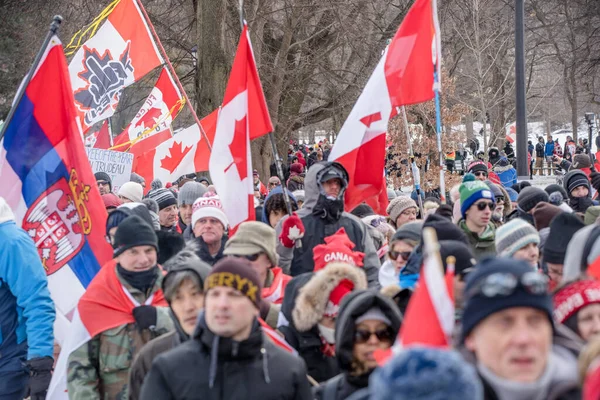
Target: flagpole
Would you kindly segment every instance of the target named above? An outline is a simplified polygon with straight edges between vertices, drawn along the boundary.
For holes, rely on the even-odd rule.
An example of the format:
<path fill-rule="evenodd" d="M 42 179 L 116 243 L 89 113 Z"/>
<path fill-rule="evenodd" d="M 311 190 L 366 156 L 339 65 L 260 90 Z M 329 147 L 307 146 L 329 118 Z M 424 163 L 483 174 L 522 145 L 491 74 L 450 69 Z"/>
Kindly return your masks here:
<path fill-rule="evenodd" d="M 57 34 L 59 27 L 63 20 L 61 15 L 54 16 L 48 32 L 40 49 L 34 60 L 32 66 L 28 72 L 25 79 L 19 87 L 11 108 L 6 119 L 0 128 L 0 141 L 1 141 L 13 118 L 17 108 L 20 103 L 31 80 L 53 36 Z"/>
<path fill-rule="evenodd" d="M 422 218 L 424 216 L 423 203 L 420 191 L 420 178 L 419 171 L 416 165 L 412 144 L 412 142 L 409 131 L 409 127 L 406 113 L 405 106 L 401 107 L 402 112 L 405 130 L 407 138 L 407 142 L 408 146 L 411 169 L 413 177 L 413 185 L 417 194 L 417 200 L 419 207 Z"/>
<path fill-rule="evenodd" d="M 437 83 L 438 83 L 438 78 L 437 71 L 434 74 L 434 79 L 436 83 L 435 96 L 436 122 L 437 145 L 439 156 L 439 163 L 440 185 L 439 184 L 440 192 L 440 199 L 443 204 L 447 203 L 446 202 L 445 179 L 443 165 L 444 167 L 444 157 L 442 149 L 441 140 L 442 128 L 441 119 L 441 115 L 440 98 L 439 91 Z"/>
<path fill-rule="evenodd" d="M 110 117 L 107 119 L 108 123 L 108 127 L 109 141 L 110 147 L 113 147 L 113 143 L 112 126 L 111 117 Z"/>
<path fill-rule="evenodd" d="M 181 91 L 195 121 L 198 125 L 201 133 L 206 142 L 210 152 L 212 152 L 212 148 L 211 144 L 195 111 L 191 104 L 186 92 L 181 83 L 174 68 L 171 63 L 169 58 L 165 50 L 143 5 L 141 0 L 136 0 L 152 33 L 162 55 L 166 62 L 169 69 L 175 80 L 177 85 Z"/>

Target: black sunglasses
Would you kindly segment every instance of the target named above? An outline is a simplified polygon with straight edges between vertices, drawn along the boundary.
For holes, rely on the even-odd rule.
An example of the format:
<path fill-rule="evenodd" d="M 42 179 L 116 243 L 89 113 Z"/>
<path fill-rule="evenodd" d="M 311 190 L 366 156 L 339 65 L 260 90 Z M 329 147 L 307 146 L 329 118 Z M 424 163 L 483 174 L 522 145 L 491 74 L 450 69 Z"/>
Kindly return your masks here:
<path fill-rule="evenodd" d="M 481 211 L 485 210 L 487 206 L 489 209 L 493 211 L 493 209 L 494 211 L 496 206 L 494 202 L 481 202 L 477 204 L 476 205 L 478 210 Z"/>
<path fill-rule="evenodd" d="M 354 342 L 358 344 L 363 344 L 370 340 L 371 336 L 375 335 L 380 342 L 392 342 L 394 339 L 394 335 L 392 329 L 388 327 L 388 328 L 381 329 L 373 332 L 368 330 L 358 329 L 355 331 L 354 338 Z"/>
<path fill-rule="evenodd" d="M 234 257 L 243 258 L 247 259 L 248 261 L 253 262 L 257 260 L 260 256 L 263 253 L 261 252 L 259 253 L 248 255 L 233 255 Z"/>
<path fill-rule="evenodd" d="M 388 255 L 391 260 L 397 260 L 397 259 L 400 255 L 404 260 L 408 260 L 409 257 L 411 253 L 410 251 L 402 252 L 390 251 L 389 250 Z"/>
<path fill-rule="evenodd" d="M 466 297 L 470 298 L 476 295 L 482 295 L 488 298 L 499 297 L 506 297 L 512 295 L 516 290 L 519 285 L 532 295 L 545 295 L 548 291 L 548 278 L 536 271 L 532 271 L 524 274 L 519 278 L 513 274 L 502 272 L 491 274 L 484 278 L 466 293 Z"/>
<path fill-rule="evenodd" d="M 483 176 L 487 177 L 488 174 L 485 172 L 481 171 L 478 171 L 473 173 L 475 174 L 473 175 L 478 176 Z"/>

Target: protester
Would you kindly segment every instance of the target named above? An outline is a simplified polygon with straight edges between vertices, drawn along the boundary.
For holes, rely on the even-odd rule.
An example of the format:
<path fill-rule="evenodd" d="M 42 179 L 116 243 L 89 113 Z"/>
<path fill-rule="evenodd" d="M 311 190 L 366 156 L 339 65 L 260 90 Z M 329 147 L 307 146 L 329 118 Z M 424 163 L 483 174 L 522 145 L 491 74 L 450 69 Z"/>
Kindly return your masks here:
<path fill-rule="evenodd" d="M 206 189 L 211 184 L 208 178 L 204 177 L 200 177 L 198 180 L 198 182 L 204 186 Z"/>
<path fill-rule="evenodd" d="M 258 171 L 254 169 L 253 174 L 254 190 L 259 193 L 259 197 L 263 199 L 268 195 L 268 191 L 266 186 L 260 181 L 260 177 Z"/>
<path fill-rule="evenodd" d="M 560 207 L 544 202 L 540 202 L 533 210 L 534 226 L 538 232 L 540 239 L 538 246 L 541 255 L 545 247 L 545 244 L 550 233 L 550 224 L 554 217 L 564 212 Z"/>
<path fill-rule="evenodd" d="M 278 176 L 271 176 L 269 179 L 268 184 L 268 188 L 269 192 L 271 191 L 277 187 L 281 186 L 281 182 Z"/>
<path fill-rule="evenodd" d="M 203 262 L 188 248 L 179 253 L 165 264 L 165 269 L 169 271 L 165 276 L 162 283 L 162 289 L 165 299 L 169 305 L 173 318 L 175 330 L 152 340 L 143 347 L 134 360 L 129 376 L 129 399 L 136 400 L 140 398 L 141 389 L 145 376 L 149 373 L 153 361 L 157 356 L 170 350 L 190 339 L 196 325 L 197 318 L 204 306 L 204 283 L 211 271 L 210 266 Z"/>
<path fill-rule="evenodd" d="M 302 164 L 298 163 L 293 163 L 290 167 L 290 176 L 286 184 L 288 191 L 293 192 L 299 190 L 304 190 L 304 177 L 302 176 L 303 170 Z"/>
<path fill-rule="evenodd" d="M 466 235 L 476 258 L 479 260 L 486 255 L 494 255 L 496 251 L 494 242 L 495 238 L 495 225 L 491 220 L 492 214 L 495 209 L 495 199 L 493 193 L 485 183 L 481 181 L 475 180 L 472 174 L 466 174 L 460 189 L 461 219 L 458 224 L 459 227 Z"/>
<path fill-rule="evenodd" d="M 509 160 L 505 157 L 500 157 L 497 163 L 494 167 L 494 171 L 498 176 L 500 180 L 502 186 L 507 187 L 511 187 L 512 185 L 517 183 L 517 173 L 514 167 L 510 164 Z"/>
<path fill-rule="evenodd" d="M 351 214 L 344 212 L 344 194 L 348 184 L 349 177 L 343 166 L 336 162 L 323 162 L 314 165 L 309 171 L 305 180 L 306 201 L 302 209 L 295 215 L 282 219 L 277 227 L 279 241 L 278 250 L 280 257 L 280 266 L 286 271 L 290 264 L 290 276 L 296 276 L 302 273 L 312 271 L 314 267 L 312 250 L 315 246 L 324 242 L 325 237 L 343 227 L 351 240 L 356 246 L 355 250 L 365 253 L 364 267 L 370 285 L 378 286 L 378 269 L 380 265 L 378 257 L 372 241 L 364 224 Z M 295 240 L 300 240 L 301 247 L 295 245 Z M 304 235 L 305 230 L 308 234 Z"/>
<path fill-rule="evenodd" d="M 118 207 L 123 203 L 120 198 L 116 195 L 112 193 L 108 193 L 108 194 L 101 195 L 106 210 L 109 214 L 111 213 Z"/>
<path fill-rule="evenodd" d="M 535 168 L 540 176 L 544 176 L 543 166 L 545 155 L 545 143 L 544 139 L 541 135 L 538 139 L 538 142 L 535 147 L 536 156 L 535 163 Z"/>
<path fill-rule="evenodd" d="M 548 238 L 543 250 L 543 262 L 546 264 L 550 281 L 550 288 L 553 289 L 563 280 L 563 271 L 567 247 L 577 231 L 585 226 L 580 219 L 573 214 L 563 213 L 554 218 L 551 223 Z"/>
<path fill-rule="evenodd" d="M 484 386 L 484 398 L 504 400 L 521 399 L 578 398 L 579 392 L 577 379 L 576 356 L 563 347 L 553 342 L 553 310 L 551 297 L 548 293 L 547 279 L 524 261 L 502 258 L 483 260 L 467 278 L 465 289 L 465 306 L 462 321 L 461 341 L 474 357 L 477 369 Z"/>
<path fill-rule="evenodd" d="M 590 182 L 585 173 L 579 170 L 571 170 L 564 176 L 563 183 L 564 187 L 568 194 L 568 199 L 569 205 L 575 212 L 586 213 L 587 208 L 595 204 L 591 198 L 591 189 Z"/>
<path fill-rule="evenodd" d="M 305 191 L 303 190 L 297 190 L 293 192 L 292 191 L 292 195 L 296 200 L 298 207 L 298 209 L 301 209 L 303 206 L 305 199 Z"/>
<path fill-rule="evenodd" d="M 163 188 L 158 188 L 150 191 L 147 196 L 158 204 L 159 209 L 158 213 L 161 230 L 176 232 L 177 231 L 177 217 L 178 213 L 177 204 L 177 200 L 174 195 L 169 189 Z"/>
<path fill-rule="evenodd" d="M 414 221 L 417 217 L 418 211 L 417 203 L 411 198 L 407 196 L 400 196 L 390 202 L 386 211 L 390 218 L 390 223 L 395 229 L 399 229 L 403 224 Z"/>
<path fill-rule="evenodd" d="M 281 268 L 277 266 L 278 258 L 276 251 L 276 239 L 274 229 L 261 222 L 249 221 L 240 224 L 234 236 L 226 242 L 223 255 L 247 259 L 250 263 L 252 268 L 256 271 L 262 284 L 261 297 L 268 306 L 268 312 L 261 316 L 269 326 L 276 328 L 280 309 L 278 305 L 282 303 L 284 298 L 285 288 L 291 279 L 289 275 L 284 274 Z"/>
<path fill-rule="evenodd" d="M 46 274 L 36 247 L 31 236 L 17 226 L 14 215 L 5 200 L 0 196 L 0 399 L 22 399 L 29 395 L 32 400 L 44 400 L 50 381 L 54 362 L 53 357 L 54 342 L 53 327 L 55 316 L 55 308 L 49 292 Z"/>
<path fill-rule="evenodd" d="M 285 200 L 283 192 L 284 189 L 281 185 L 271 190 L 265 199 L 261 217 L 262 222 L 269 225 L 273 228 L 275 228 L 281 219 L 288 214 L 287 206 Z M 291 208 L 293 213 L 298 210 L 296 199 L 289 190 L 285 189 L 290 201 Z"/>
<path fill-rule="evenodd" d="M 519 193 L 517 203 L 517 207 L 507 219 L 511 220 L 515 218 L 519 218 L 524 220 L 534 226 L 533 210 L 540 202 L 548 202 L 549 198 L 547 193 L 543 190 L 537 187 L 533 187 L 529 186 L 522 189 Z"/>
<path fill-rule="evenodd" d="M 195 240 L 199 246 L 197 253 L 201 260 L 212 266 L 218 261 L 224 257 L 223 252 L 225 244 L 229 238 L 226 233 L 229 223 L 221 203 L 219 197 L 203 197 L 197 199 L 194 203 L 191 224 Z"/>
<path fill-rule="evenodd" d="M 396 231 L 390 242 L 389 248 L 388 259 L 382 265 L 379 271 L 379 284 L 383 287 L 393 284 L 398 284 L 401 269 L 405 266 L 413 250 L 421 242 L 421 233 L 423 225 L 422 221 L 414 221 L 404 225 Z"/>
<path fill-rule="evenodd" d="M 94 174 L 101 196 L 102 195 L 107 194 L 112 192 L 112 182 L 109 175 L 107 173 L 103 172 L 98 172 Z"/>
<path fill-rule="evenodd" d="M 492 221 L 496 227 L 502 226 L 508 216 L 512 211 L 512 205 L 508 199 L 508 195 L 504 189 L 503 185 L 497 185 L 489 181 L 485 181 L 486 184 L 490 189 L 494 195 L 496 206 L 492 214 Z"/>
<path fill-rule="evenodd" d="M 468 165 L 467 172 L 472 174 L 474 175 L 476 180 L 484 181 L 488 179 L 488 168 L 487 163 L 486 163 L 482 161 L 473 161 Z"/>
<path fill-rule="evenodd" d="M 374 356 L 375 350 L 385 350 L 391 347 L 397 336 L 401 322 L 401 315 L 396 305 L 382 294 L 370 291 L 356 291 L 345 297 L 340 308 L 335 328 L 336 357 L 341 373 L 325 382 L 313 391 L 315 400 L 346 399 L 357 391 L 368 386 L 370 375 L 378 365 Z"/>
<path fill-rule="evenodd" d="M 548 167 L 548 176 L 552 175 L 552 160 L 555 150 L 554 142 L 552 138 L 552 136 L 549 136 L 547 141 L 545 145 L 544 154 Z"/>
<path fill-rule="evenodd" d="M 198 398 L 249 399 L 273 400 L 282 399 L 307 400 L 311 399 L 310 387 L 306 375 L 306 367 L 302 360 L 272 343 L 263 333 L 257 319 L 259 313 L 261 284 L 260 279 L 247 260 L 232 258 L 226 258 L 215 265 L 205 282 L 204 312 L 200 315 L 197 326 L 190 340 L 156 358 L 142 388 L 141 399 L 169 399 Z"/>
<path fill-rule="evenodd" d="M 193 234 L 191 224 L 194 202 L 205 195 L 207 191 L 206 187 L 200 183 L 196 182 L 187 182 L 179 191 L 177 199 L 177 203 L 179 211 L 178 230 L 183 233 L 184 239 L 188 240 L 193 238 Z"/>
<path fill-rule="evenodd" d="M 144 344 L 152 339 L 173 329 L 173 322 L 166 307 L 161 289 L 163 274 L 157 264 L 157 238 L 152 228 L 138 216 L 130 216 L 119 224 L 114 241 L 114 260 L 104 266 L 94 278 L 80 300 L 78 308 L 81 314 L 82 321 L 92 318 L 97 320 L 102 315 L 117 314 L 112 318 L 105 317 L 107 324 L 95 324 L 96 328 L 90 333 L 91 339 L 68 355 L 68 372 L 67 383 L 69 398 L 74 400 L 96 398 L 128 398 L 128 375 L 132 360 Z M 133 313 L 126 318 L 117 313 Z M 134 308 L 130 308 L 133 302 Z"/>
<path fill-rule="evenodd" d="M 599 338 L 600 330 L 600 281 L 593 279 L 583 279 L 569 283 L 557 290 L 553 297 L 554 303 L 554 320 L 558 323 L 564 325 L 586 342 Z"/>
<path fill-rule="evenodd" d="M 440 207 L 441 203 L 437 198 L 433 197 L 429 197 L 424 200 L 423 204 L 423 208 L 424 214 L 423 219 L 425 219 L 431 214 L 435 213 L 438 208 Z"/>
<path fill-rule="evenodd" d="M 496 232 L 495 245 L 498 256 L 509 257 L 527 262 L 533 268 L 538 269 L 539 254 L 539 250 L 538 246 L 540 242 L 540 238 L 538 233 L 532 225 L 521 219 L 517 218 L 512 220 L 500 228 Z"/>
<path fill-rule="evenodd" d="M 138 183 L 129 181 L 125 183 L 119 188 L 118 193 L 119 198 L 125 203 L 132 202 L 141 202 L 143 197 L 143 187 Z"/>
<path fill-rule="evenodd" d="M 143 177 L 136 173 L 132 172 L 130 176 L 130 181 L 138 183 L 145 189 L 146 185 L 145 179 Z"/>

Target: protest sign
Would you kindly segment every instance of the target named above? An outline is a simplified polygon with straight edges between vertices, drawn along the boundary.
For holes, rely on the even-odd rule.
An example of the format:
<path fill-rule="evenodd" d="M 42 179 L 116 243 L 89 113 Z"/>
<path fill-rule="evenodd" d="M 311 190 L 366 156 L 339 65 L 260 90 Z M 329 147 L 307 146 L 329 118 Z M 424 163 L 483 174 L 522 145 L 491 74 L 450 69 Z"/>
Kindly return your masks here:
<path fill-rule="evenodd" d="M 94 173 L 101 172 L 105 172 L 110 176 L 112 183 L 112 190 L 115 194 L 123 184 L 129 181 L 132 169 L 133 159 L 134 154 L 101 149 L 85 147 L 90 164 Z"/>

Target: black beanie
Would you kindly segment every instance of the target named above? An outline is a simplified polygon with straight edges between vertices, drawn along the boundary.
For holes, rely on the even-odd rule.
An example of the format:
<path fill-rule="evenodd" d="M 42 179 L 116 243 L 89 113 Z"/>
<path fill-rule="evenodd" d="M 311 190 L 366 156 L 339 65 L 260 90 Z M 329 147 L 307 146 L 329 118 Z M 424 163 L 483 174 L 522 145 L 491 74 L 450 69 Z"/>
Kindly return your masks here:
<path fill-rule="evenodd" d="M 114 257 L 118 256 L 128 249 L 139 246 L 153 246 L 158 252 L 158 239 L 152 227 L 140 217 L 136 215 L 131 215 L 123 220 L 118 226 L 115 236 L 113 248 L 114 248 Z"/>
<path fill-rule="evenodd" d="M 427 227 L 431 227 L 435 229 L 437 236 L 438 241 L 445 240 L 454 240 L 463 242 L 469 244 L 468 238 L 464 232 L 454 224 L 447 218 L 439 214 L 434 213 L 434 214 L 429 215 L 423 225 L 423 228 Z"/>
<path fill-rule="evenodd" d="M 96 181 L 100 180 L 108 182 L 111 193 L 112 191 L 112 182 L 109 175 L 107 173 L 103 172 L 98 172 L 94 174 Z"/>
<path fill-rule="evenodd" d="M 521 210 L 527 213 L 533 209 L 538 203 L 543 202 L 548 202 L 549 198 L 548 194 L 543 190 L 539 188 L 530 186 L 522 189 L 519 195 L 517 200 L 518 206 Z"/>
<path fill-rule="evenodd" d="M 235 289 L 245 296 L 254 304 L 257 309 L 260 309 L 261 303 L 263 303 L 261 295 L 262 289 L 262 284 L 257 272 L 253 268 L 249 261 L 243 258 L 225 257 L 214 265 L 204 284 L 204 289 L 205 293 L 216 287 L 229 287 Z"/>
<path fill-rule="evenodd" d="M 510 258 L 498 257 L 500 258 L 486 258 L 477 265 L 472 273 L 468 275 L 464 291 L 465 295 L 464 311 L 462 321 L 461 343 L 482 320 L 495 313 L 506 309 L 518 307 L 531 307 L 545 312 L 553 327 L 553 305 L 552 298 L 547 290 L 541 294 L 535 294 L 523 286 L 522 279 L 525 274 L 539 274 L 527 262 Z M 507 295 L 486 296 L 482 291 L 481 286 L 486 278 L 493 274 L 505 274 L 512 275 L 518 282 L 511 294 Z"/>
<path fill-rule="evenodd" d="M 164 188 L 155 189 L 150 191 L 147 195 L 147 197 L 155 201 L 158 205 L 159 211 L 173 205 L 177 205 L 177 200 L 173 192 L 168 189 Z"/>
<path fill-rule="evenodd" d="M 375 213 L 373 209 L 369 205 L 362 203 L 364 204 L 360 204 L 354 208 L 350 213 L 361 219 L 367 216 L 375 215 Z"/>
<path fill-rule="evenodd" d="M 567 213 L 561 213 L 552 219 L 550 226 L 550 231 L 543 249 L 543 261 L 555 264 L 564 264 L 567 247 L 574 234 L 586 225 L 575 214 Z"/>
<path fill-rule="evenodd" d="M 579 170 L 570 170 L 565 176 L 563 180 L 563 184 L 568 194 L 569 198 L 570 198 L 571 191 L 580 186 L 586 186 L 590 191 L 590 182 L 586 175 L 583 171 Z"/>
<path fill-rule="evenodd" d="M 476 263 L 471 247 L 464 243 L 456 240 L 443 240 L 439 241 L 440 249 L 440 254 L 445 272 L 446 271 L 447 265 L 447 258 L 450 256 L 454 256 L 456 260 L 455 265 L 455 276 L 459 275 L 462 272 L 472 270 Z"/>
<path fill-rule="evenodd" d="M 549 184 L 544 190 L 547 192 L 549 196 L 553 193 L 556 192 L 560 192 L 564 200 L 568 198 L 568 194 L 564 188 L 560 185 L 556 184 Z"/>

